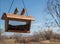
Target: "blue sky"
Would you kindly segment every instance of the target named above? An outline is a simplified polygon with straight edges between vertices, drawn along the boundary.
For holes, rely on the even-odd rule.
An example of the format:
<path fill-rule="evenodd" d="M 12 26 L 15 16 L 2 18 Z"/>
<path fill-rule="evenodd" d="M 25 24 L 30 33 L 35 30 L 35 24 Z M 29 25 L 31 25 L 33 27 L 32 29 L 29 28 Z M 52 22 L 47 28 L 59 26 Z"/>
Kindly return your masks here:
<path fill-rule="evenodd" d="M 48 22 L 46 23 L 50 22 L 48 23 L 54 22 L 54 21 L 52 17 L 51 17 L 49 13 L 48 15 L 47 6 L 47 0 L 24 0 L 24 2 L 26 7 L 27 13 L 28 11 L 28 16 L 32 16 L 35 20 L 36 21 L 32 21 L 31 28 L 31 33 L 35 32 L 33 31 L 38 31 L 46 28 L 46 27 L 45 23 Z M 12 0 L 0 0 L 0 25 L 1 23 L 0 28 L 4 29 L 6 27 L 4 25 L 6 24 L 4 22 L 6 21 L 1 20 L 2 15 L 4 12 L 8 13 L 10 6 L 12 2 Z M 19 9 L 18 15 L 19 14 L 20 14 L 23 7 L 24 7 L 22 1 L 23 0 L 14 0 L 14 2 L 9 13 L 13 14 L 14 11 L 16 7 Z M 60 29 L 57 27 L 50 27 L 53 28 L 54 31 L 57 31 L 54 29 Z M 13 22 L 10 23 L 13 24 Z M 26 15 L 26 14 L 25 13 L 25 15 Z M 18 24 L 19 24 L 19 23 L 18 22 Z M 56 23 L 54 23 L 54 24 L 55 24 Z M 50 24 L 49 23 L 49 25 L 50 25 Z"/>

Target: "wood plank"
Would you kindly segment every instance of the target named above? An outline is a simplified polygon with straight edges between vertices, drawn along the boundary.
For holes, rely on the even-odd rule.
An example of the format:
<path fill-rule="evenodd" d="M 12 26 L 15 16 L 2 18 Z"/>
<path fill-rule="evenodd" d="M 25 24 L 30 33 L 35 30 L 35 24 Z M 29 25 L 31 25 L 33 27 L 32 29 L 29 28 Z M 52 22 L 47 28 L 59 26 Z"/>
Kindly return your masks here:
<path fill-rule="evenodd" d="M 26 16 L 20 15 L 8 14 L 4 15 L 6 14 L 3 14 L 3 19 L 5 19 L 5 17 L 10 18 L 8 19 L 12 18 L 10 19 L 16 19 L 21 20 L 19 19 L 24 20 L 35 20 L 30 16 Z"/>

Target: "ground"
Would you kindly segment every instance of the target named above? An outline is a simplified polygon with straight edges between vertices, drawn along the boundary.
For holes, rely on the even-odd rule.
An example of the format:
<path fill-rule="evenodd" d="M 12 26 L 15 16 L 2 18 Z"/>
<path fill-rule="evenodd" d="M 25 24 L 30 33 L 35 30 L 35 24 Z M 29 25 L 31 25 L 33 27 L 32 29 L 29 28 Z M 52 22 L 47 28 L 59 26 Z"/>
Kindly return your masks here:
<path fill-rule="evenodd" d="M 50 42 L 49 40 L 45 40 L 45 41 L 36 42 L 32 42 L 26 43 L 25 44 L 60 44 L 60 42 Z M 3 41 L 5 42 L 3 43 L 8 44 L 22 44 L 24 43 L 21 43 L 15 42 L 15 39 L 7 39 Z"/>

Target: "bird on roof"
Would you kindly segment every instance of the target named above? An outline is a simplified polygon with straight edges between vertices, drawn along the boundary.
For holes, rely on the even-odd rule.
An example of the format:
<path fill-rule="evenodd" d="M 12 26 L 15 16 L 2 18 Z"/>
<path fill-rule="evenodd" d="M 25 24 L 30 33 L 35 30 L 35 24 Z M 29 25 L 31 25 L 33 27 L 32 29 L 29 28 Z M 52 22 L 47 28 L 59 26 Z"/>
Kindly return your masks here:
<path fill-rule="evenodd" d="M 25 13 L 25 9 L 23 7 L 21 14 L 22 15 L 26 14 Z"/>
<path fill-rule="evenodd" d="M 18 8 L 16 8 L 14 12 L 14 14 L 18 14 Z"/>

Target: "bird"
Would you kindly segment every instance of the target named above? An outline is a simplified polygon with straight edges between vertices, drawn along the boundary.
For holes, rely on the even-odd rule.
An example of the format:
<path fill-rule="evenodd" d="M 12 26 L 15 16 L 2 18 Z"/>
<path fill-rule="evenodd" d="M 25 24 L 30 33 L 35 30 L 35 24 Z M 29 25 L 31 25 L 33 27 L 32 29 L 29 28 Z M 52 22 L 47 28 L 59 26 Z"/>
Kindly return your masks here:
<path fill-rule="evenodd" d="M 25 11 L 25 9 L 23 7 L 21 14 L 22 15 L 24 15 Z"/>
<path fill-rule="evenodd" d="M 15 15 L 18 14 L 18 8 L 16 8 L 14 12 Z"/>

